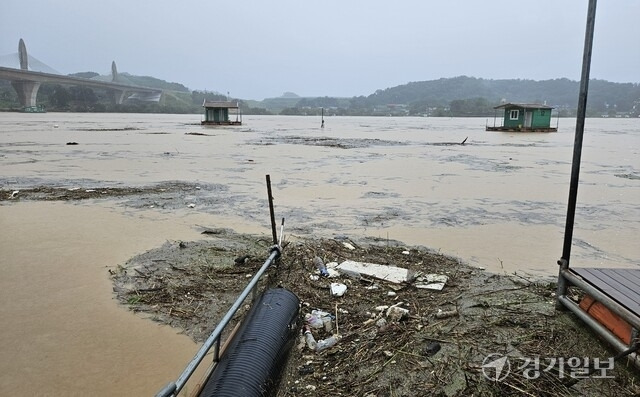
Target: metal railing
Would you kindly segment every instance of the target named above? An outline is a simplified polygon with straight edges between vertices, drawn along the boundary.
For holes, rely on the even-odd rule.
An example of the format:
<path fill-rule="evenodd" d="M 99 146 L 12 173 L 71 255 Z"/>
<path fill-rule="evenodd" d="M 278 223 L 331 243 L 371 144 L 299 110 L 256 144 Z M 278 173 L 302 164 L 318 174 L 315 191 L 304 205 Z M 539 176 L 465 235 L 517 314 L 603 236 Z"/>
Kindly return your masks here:
<path fill-rule="evenodd" d="M 174 397 L 178 395 L 189 379 L 212 347 L 215 347 L 213 363 L 218 363 L 220 356 L 220 346 L 222 334 L 224 330 L 250 293 L 252 293 L 252 303 L 257 298 L 257 286 L 260 279 L 266 271 L 282 254 L 282 241 L 284 234 L 284 227 L 285 219 L 282 218 L 279 239 L 277 234 L 270 179 L 270 175 L 266 175 L 266 181 L 271 222 L 273 238 L 273 245 L 269 250 L 269 256 L 264 263 L 251 280 L 202 346 L 177 380 L 168 384 L 155 395 L 155 397 Z"/>
<path fill-rule="evenodd" d="M 208 338 L 196 354 L 176 381 L 168 384 L 155 395 L 157 397 L 170 397 L 177 396 L 212 347 L 214 347 L 214 363 L 219 361 L 221 337 L 224 330 L 250 293 L 252 293 L 252 300 L 255 300 L 257 293 L 257 286 L 260 279 L 273 262 L 279 258 L 282 250 L 280 244 L 270 247 L 270 254 L 261 267 L 245 288 Z"/>

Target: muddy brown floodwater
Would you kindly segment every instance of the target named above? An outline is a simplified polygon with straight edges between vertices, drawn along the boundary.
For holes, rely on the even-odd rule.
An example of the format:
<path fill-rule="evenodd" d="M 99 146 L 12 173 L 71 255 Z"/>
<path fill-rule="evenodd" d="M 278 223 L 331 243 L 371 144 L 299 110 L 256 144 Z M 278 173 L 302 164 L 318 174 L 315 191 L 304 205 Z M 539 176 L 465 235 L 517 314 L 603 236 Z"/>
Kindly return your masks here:
<path fill-rule="evenodd" d="M 554 276 L 561 249 L 575 120 L 562 119 L 558 134 L 505 134 L 484 132 L 485 119 L 380 118 L 329 118 L 323 131 L 312 117 L 246 117 L 242 128 L 201 128 L 198 115 L 0 114 L 0 229 L 0 313 L 2 317 L 0 375 L 0 395 L 149 395 L 177 376 L 196 350 L 198 345 L 178 330 L 143 319 L 120 306 L 114 298 L 109 273 L 132 258 L 169 242 L 201 240 L 203 227 L 229 229 L 235 232 L 270 235 L 264 175 L 271 174 L 277 215 L 287 219 L 287 233 L 293 237 L 331 237 L 374 238 L 425 247 L 494 272 L 541 278 Z M 637 237 L 640 226 L 639 120 L 587 120 L 572 261 L 584 266 L 636 267 L 640 263 Z"/>

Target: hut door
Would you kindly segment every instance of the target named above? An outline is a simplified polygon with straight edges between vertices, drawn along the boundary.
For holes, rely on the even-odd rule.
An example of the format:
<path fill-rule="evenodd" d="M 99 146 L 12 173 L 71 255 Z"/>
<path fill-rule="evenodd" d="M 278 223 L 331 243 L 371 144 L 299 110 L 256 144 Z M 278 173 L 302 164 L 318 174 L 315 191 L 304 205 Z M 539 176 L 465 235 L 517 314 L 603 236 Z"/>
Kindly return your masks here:
<path fill-rule="evenodd" d="M 528 111 L 525 111 L 525 128 L 531 128 L 532 126 L 532 117 L 533 113 Z"/>

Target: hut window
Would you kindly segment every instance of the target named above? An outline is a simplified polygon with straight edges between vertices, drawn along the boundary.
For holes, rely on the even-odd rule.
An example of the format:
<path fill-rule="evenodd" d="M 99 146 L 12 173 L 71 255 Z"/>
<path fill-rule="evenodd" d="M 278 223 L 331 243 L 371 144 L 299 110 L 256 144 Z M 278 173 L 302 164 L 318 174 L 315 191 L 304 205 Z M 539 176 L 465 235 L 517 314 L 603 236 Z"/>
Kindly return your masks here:
<path fill-rule="evenodd" d="M 510 120 L 518 120 L 519 116 L 519 110 L 511 110 L 510 113 Z"/>

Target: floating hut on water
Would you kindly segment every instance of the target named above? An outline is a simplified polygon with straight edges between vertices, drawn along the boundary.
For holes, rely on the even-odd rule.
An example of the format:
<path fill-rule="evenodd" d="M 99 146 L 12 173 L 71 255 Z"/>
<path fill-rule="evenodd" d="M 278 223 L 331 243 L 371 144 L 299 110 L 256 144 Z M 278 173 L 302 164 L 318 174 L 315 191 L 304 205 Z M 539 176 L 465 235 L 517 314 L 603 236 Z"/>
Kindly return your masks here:
<path fill-rule="evenodd" d="M 241 125 L 242 123 L 241 115 L 238 102 L 222 101 L 206 101 L 202 102 L 205 109 L 205 118 L 201 123 L 204 125 Z M 232 115 L 235 114 L 235 121 L 230 120 L 230 115 Z"/>
<path fill-rule="evenodd" d="M 506 103 L 495 107 L 496 113 L 493 126 L 486 126 L 486 131 L 504 131 L 527 132 L 556 132 L 558 127 L 550 127 L 551 115 L 553 107 L 540 104 Z M 496 122 L 497 114 L 499 109 L 504 109 L 502 125 L 496 126 Z"/>

